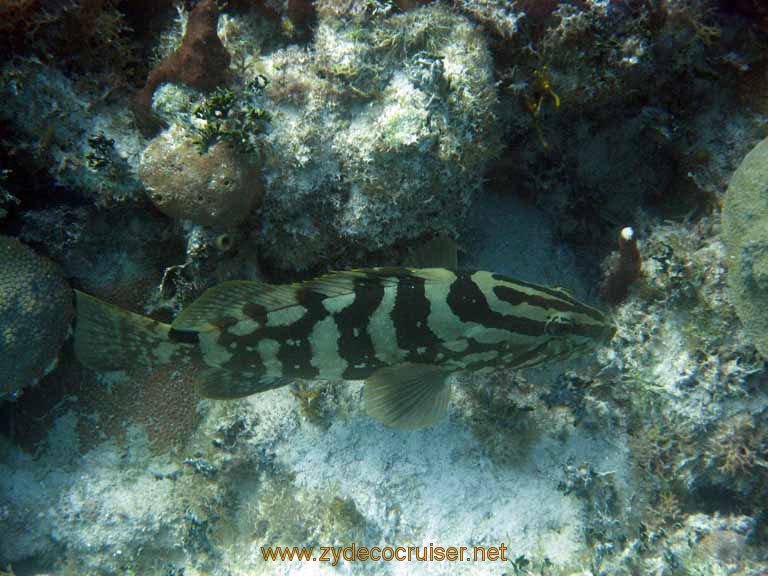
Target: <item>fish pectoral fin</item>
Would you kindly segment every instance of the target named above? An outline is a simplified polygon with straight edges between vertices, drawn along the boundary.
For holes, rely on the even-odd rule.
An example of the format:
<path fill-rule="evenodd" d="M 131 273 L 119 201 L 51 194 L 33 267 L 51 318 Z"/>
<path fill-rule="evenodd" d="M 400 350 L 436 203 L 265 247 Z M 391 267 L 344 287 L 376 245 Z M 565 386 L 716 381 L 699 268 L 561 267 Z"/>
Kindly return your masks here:
<path fill-rule="evenodd" d="M 236 399 L 284 386 L 293 382 L 294 378 L 264 376 L 260 377 L 246 376 L 242 372 L 213 367 L 207 367 L 198 374 L 196 384 L 196 389 L 201 396 L 214 399 Z"/>
<path fill-rule="evenodd" d="M 379 370 L 367 380 L 364 390 L 364 400 L 367 413 L 386 425 L 406 430 L 410 430 L 433 425 L 446 414 L 449 395 L 449 388 L 447 378 L 450 372 L 442 368 L 424 364 L 407 363 Z"/>

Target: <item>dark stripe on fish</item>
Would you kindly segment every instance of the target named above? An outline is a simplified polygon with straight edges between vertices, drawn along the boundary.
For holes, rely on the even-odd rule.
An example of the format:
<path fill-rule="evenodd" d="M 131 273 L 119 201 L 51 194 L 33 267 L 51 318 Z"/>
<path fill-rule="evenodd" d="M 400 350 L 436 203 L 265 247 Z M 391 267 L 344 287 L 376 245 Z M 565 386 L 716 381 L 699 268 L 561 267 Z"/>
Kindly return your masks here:
<path fill-rule="evenodd" d="M 228 327 L 237 324 L 239 321 L 237 317 L 231 316 L 221 316 L 216 318 L 209 321 L 209 324 L 220 330 L 224 330 Z"/>
<path fill-rule="evenodd" d="M 547 352 L 547 348 L 550 342 L 544 342 L 544 343 L 516 357 L 509 362 L 508 367 L 514 367 L 521 366 L 535 359 L 535 361 L 526 366 L 534 366 L 542 362 L 551 358 L 551 356 Z"/>
<path fill-rule="evenodd" d="M 267 321 L 267 311 L 265 307 L 259 304 L 253 303 L 245 303 L 242 308 L 243 315 L 247 318 L 251 319 L 258 322 L 259 324 L 264 325 Z"/>
<path fill-rule="evenodd" d="M 533 337 L 542 336 L 545 332 L 545 322 L 534 320 L 524 316 L 515 316 L 502 314 L 491 309 L 482 291 L 471 279 L 471 273 L 463 272 L 457 272 L 457 278 L 450 286 L 447 302 L 454 314 L 463 322 L 473 322 L 491 328 L 497 328 Z"/>
<path fill-rule="evenodd" d="M 349 364 L 342 375 L 346 379 L 363 379 L 369 377 L 373 370 L 385 366 L 375 356 L 375 352 L 372 340 L 368 331 L 369 321 L 384 297 L 385 289 L 382 281 L 374 281 L 364 278 L 357 278 L 354 284 L 354 302 L 342 310 L 334 314 L 334 318 L 339 335 L 338 346 L 339 356 Z"/>
<path fill-rule="evenodd" d="M 316 324 L 328 316 L 328 312 L 322 304 L 324 296 L 311 290 L 300 290 L 297 295 L 299 305 L 303 306 L 307 311 L 300 319 L 287 326 L 267 326 L 255 332 L 254 336 L 276 340 L 281 345 L 276 358 L 281 362 L 283 376 L 292 376 L 304 378 L 316 378 L 321 371 L 316 367 L 312 366 L 311 361 L 313 357 L 310 340 L 310 336 Z M 288 345 L 288 340 L 293 341 L 293 345 Z"/>
<path fill-rule="evenodd" d="M 603 333 L 605 329 L 603 325 L 604 320 L 599 313 L 585 306 L 579 305 L 571 305 L 565 302 L 548 298 L 544 296 L 539 296 L 516 290 L 507 286 L 495 286 L 493 290 L 496 296 L 500 299 L 512 305 L 526 304 L 544 308 L 551 308 L 559 311 L 570 312 L 575 309 L 602 323 L 600 324 L 584 324 L 580 322 L 574 322 L 570 333 L 576 335 L 584 336 L 592 338 L 599 338 Z M 537 289 L 533 286 L 529 287 Z"/>
<path fill-rule="evenodd" d="M 605 326 L 601 325 L 586 325 L 579 322 L 575 323 L 571 332 L 572 334 L 597 339 L 604 337 L 606 330 Z"/>
<path fill-rule="evenodd" d="M 169 339 L 173 342 L 192 344 L 197 344 L 199 341 L 199 334 L 195 331 L 179 330 L 171 328 L 169 331 Z"/>
<path fill-rule="evenodd" d="M 260 356 L 254 352 L 248 353 L 245 348 L 250 347 L 256 348 L 259 339 L 255 334 L 241 335 L 233 334 L 222 328 L 215 343 L 233 356 L 227 361 L 222 363 L 221 368 L 237 371 L 248 371 L 261 376 L 265 371 L 265 366 Z"/>
<path fill-rule="evenodd" d="M 507 286 L 501 285 L 494 287 L 494 291 L 499 298 L 514 304 L 525 302 L 535 306 L 549 307 L 562 311 L 577 311 L 587 315 L 595 320 L 601 322 L 605 321 L 601 313 L 581 303 L 562 291 L 515 279 L 499 274 L 491 274 L 492 279 L 528 288 L 553 297 L 557 300 L 551 300 L 543 296 L 536 296 L 517 291 Z M 507 297 L 502 295 L 499 291 L 508 291 L 515 292 Z M 516 302 L 516 298 L 521 299 Z"/>
<path fill-rule="evenodd" d="M 397 345 L 401 350 L 408 351 L 407 361 L 418 363 L 430 363 L 435 360 L 437 352 L 437 345 L 441 342 L 428 327 L 428 319 L 431 309 L 431 305 L 426 293 L 424 279 L 412 276 L 400 277 L 397 287 L 394 306 L 391 313 L 391 318 L 396 330 Z M 419 348 L 423 349 L 420 354 Z"/>

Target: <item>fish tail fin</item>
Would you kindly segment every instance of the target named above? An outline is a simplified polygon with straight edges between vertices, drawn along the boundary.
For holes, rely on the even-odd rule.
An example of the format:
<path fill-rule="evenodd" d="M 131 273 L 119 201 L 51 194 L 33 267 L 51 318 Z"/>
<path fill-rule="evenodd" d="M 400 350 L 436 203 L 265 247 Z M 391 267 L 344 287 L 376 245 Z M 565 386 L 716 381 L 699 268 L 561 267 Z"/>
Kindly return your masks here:
<path fill-rule="evenodd" d="M 177 345 L 169 339 L 170 325 L 128 311 L 76 290 L 76 318 L 74 344 L 75 353 L 80 362 L 92 369 L 99 371 L 107 371 L 127 369 L 133 367 L 154 367 L 170 362 Z"/>

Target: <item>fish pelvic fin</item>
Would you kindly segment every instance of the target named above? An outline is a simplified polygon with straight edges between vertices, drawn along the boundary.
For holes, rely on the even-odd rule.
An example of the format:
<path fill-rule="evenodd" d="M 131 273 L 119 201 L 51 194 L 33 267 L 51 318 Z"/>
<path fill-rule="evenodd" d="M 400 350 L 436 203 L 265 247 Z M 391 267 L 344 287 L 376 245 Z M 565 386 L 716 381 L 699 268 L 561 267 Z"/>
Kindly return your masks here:
<path fill-rule="evenodd" d="M 99 371 L 109 371 L 127 369 L 133 367 L 155 367 L 172 362 L 174 357 L 184 345 L 173 342 L 169 339 L 170 325 L 128 311 L 98 299 L 75 289 L 76 301 L 76 317 L 74 341 L 74 350 L 79 361 L 89 368 Z"/>
<path fill-rule="evenodd" d="M 446 414 L 449 397 L 449 388 L 447 381 L 449 371 L 439 367 L 423 364 L 405 363 L 400 365 L 384 368 L 372 375 L 366 382 L 364 390 L 364 400 L 367 413 L 386 425 L 406 430 L 412 430 L 433 425 Z"/>

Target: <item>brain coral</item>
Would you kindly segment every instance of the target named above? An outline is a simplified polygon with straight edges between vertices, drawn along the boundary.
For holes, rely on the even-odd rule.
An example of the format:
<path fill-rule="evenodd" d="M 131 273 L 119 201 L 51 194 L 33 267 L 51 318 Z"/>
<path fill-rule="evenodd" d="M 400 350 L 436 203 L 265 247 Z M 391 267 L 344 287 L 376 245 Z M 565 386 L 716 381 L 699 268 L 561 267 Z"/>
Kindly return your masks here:
<path fill-rule="evenodd" d="M 149 191 L 150 198 L 160 211 L 174 218 L 187 219 L 199 224 L 214 226 L 227 226 L 239 223 L 247 217 L 252 207 L 261 196 L 262 190 L 257 177 L 257 169 L 244 156 L 237 153 L 226 143 L 218 143 L 210 147 L 207 152 L 200 154 L 184 130 L 175 125 L 152 140 L 142 154 L 139 172 L 140 178 Z"/>
<path fill-rule="evenodd" d="M 0 236 L 0 396 L 33 384 L 44 375 L 57 358 L 62 343 L 66 337 L 73 310 L 70 290 L 57 266 L 50 260 L 40 256 L 14 238 Z"/>
<path fill-rule="evenodd" d="M 722 218 L 724 237 L 728 252 L 729 271 L 728 278 L 729 290 L 739 316 L 761 354 L 768 358 L 768 139 L 765 139 L 749 152 L 733 175 L 724 201 Z"/>

